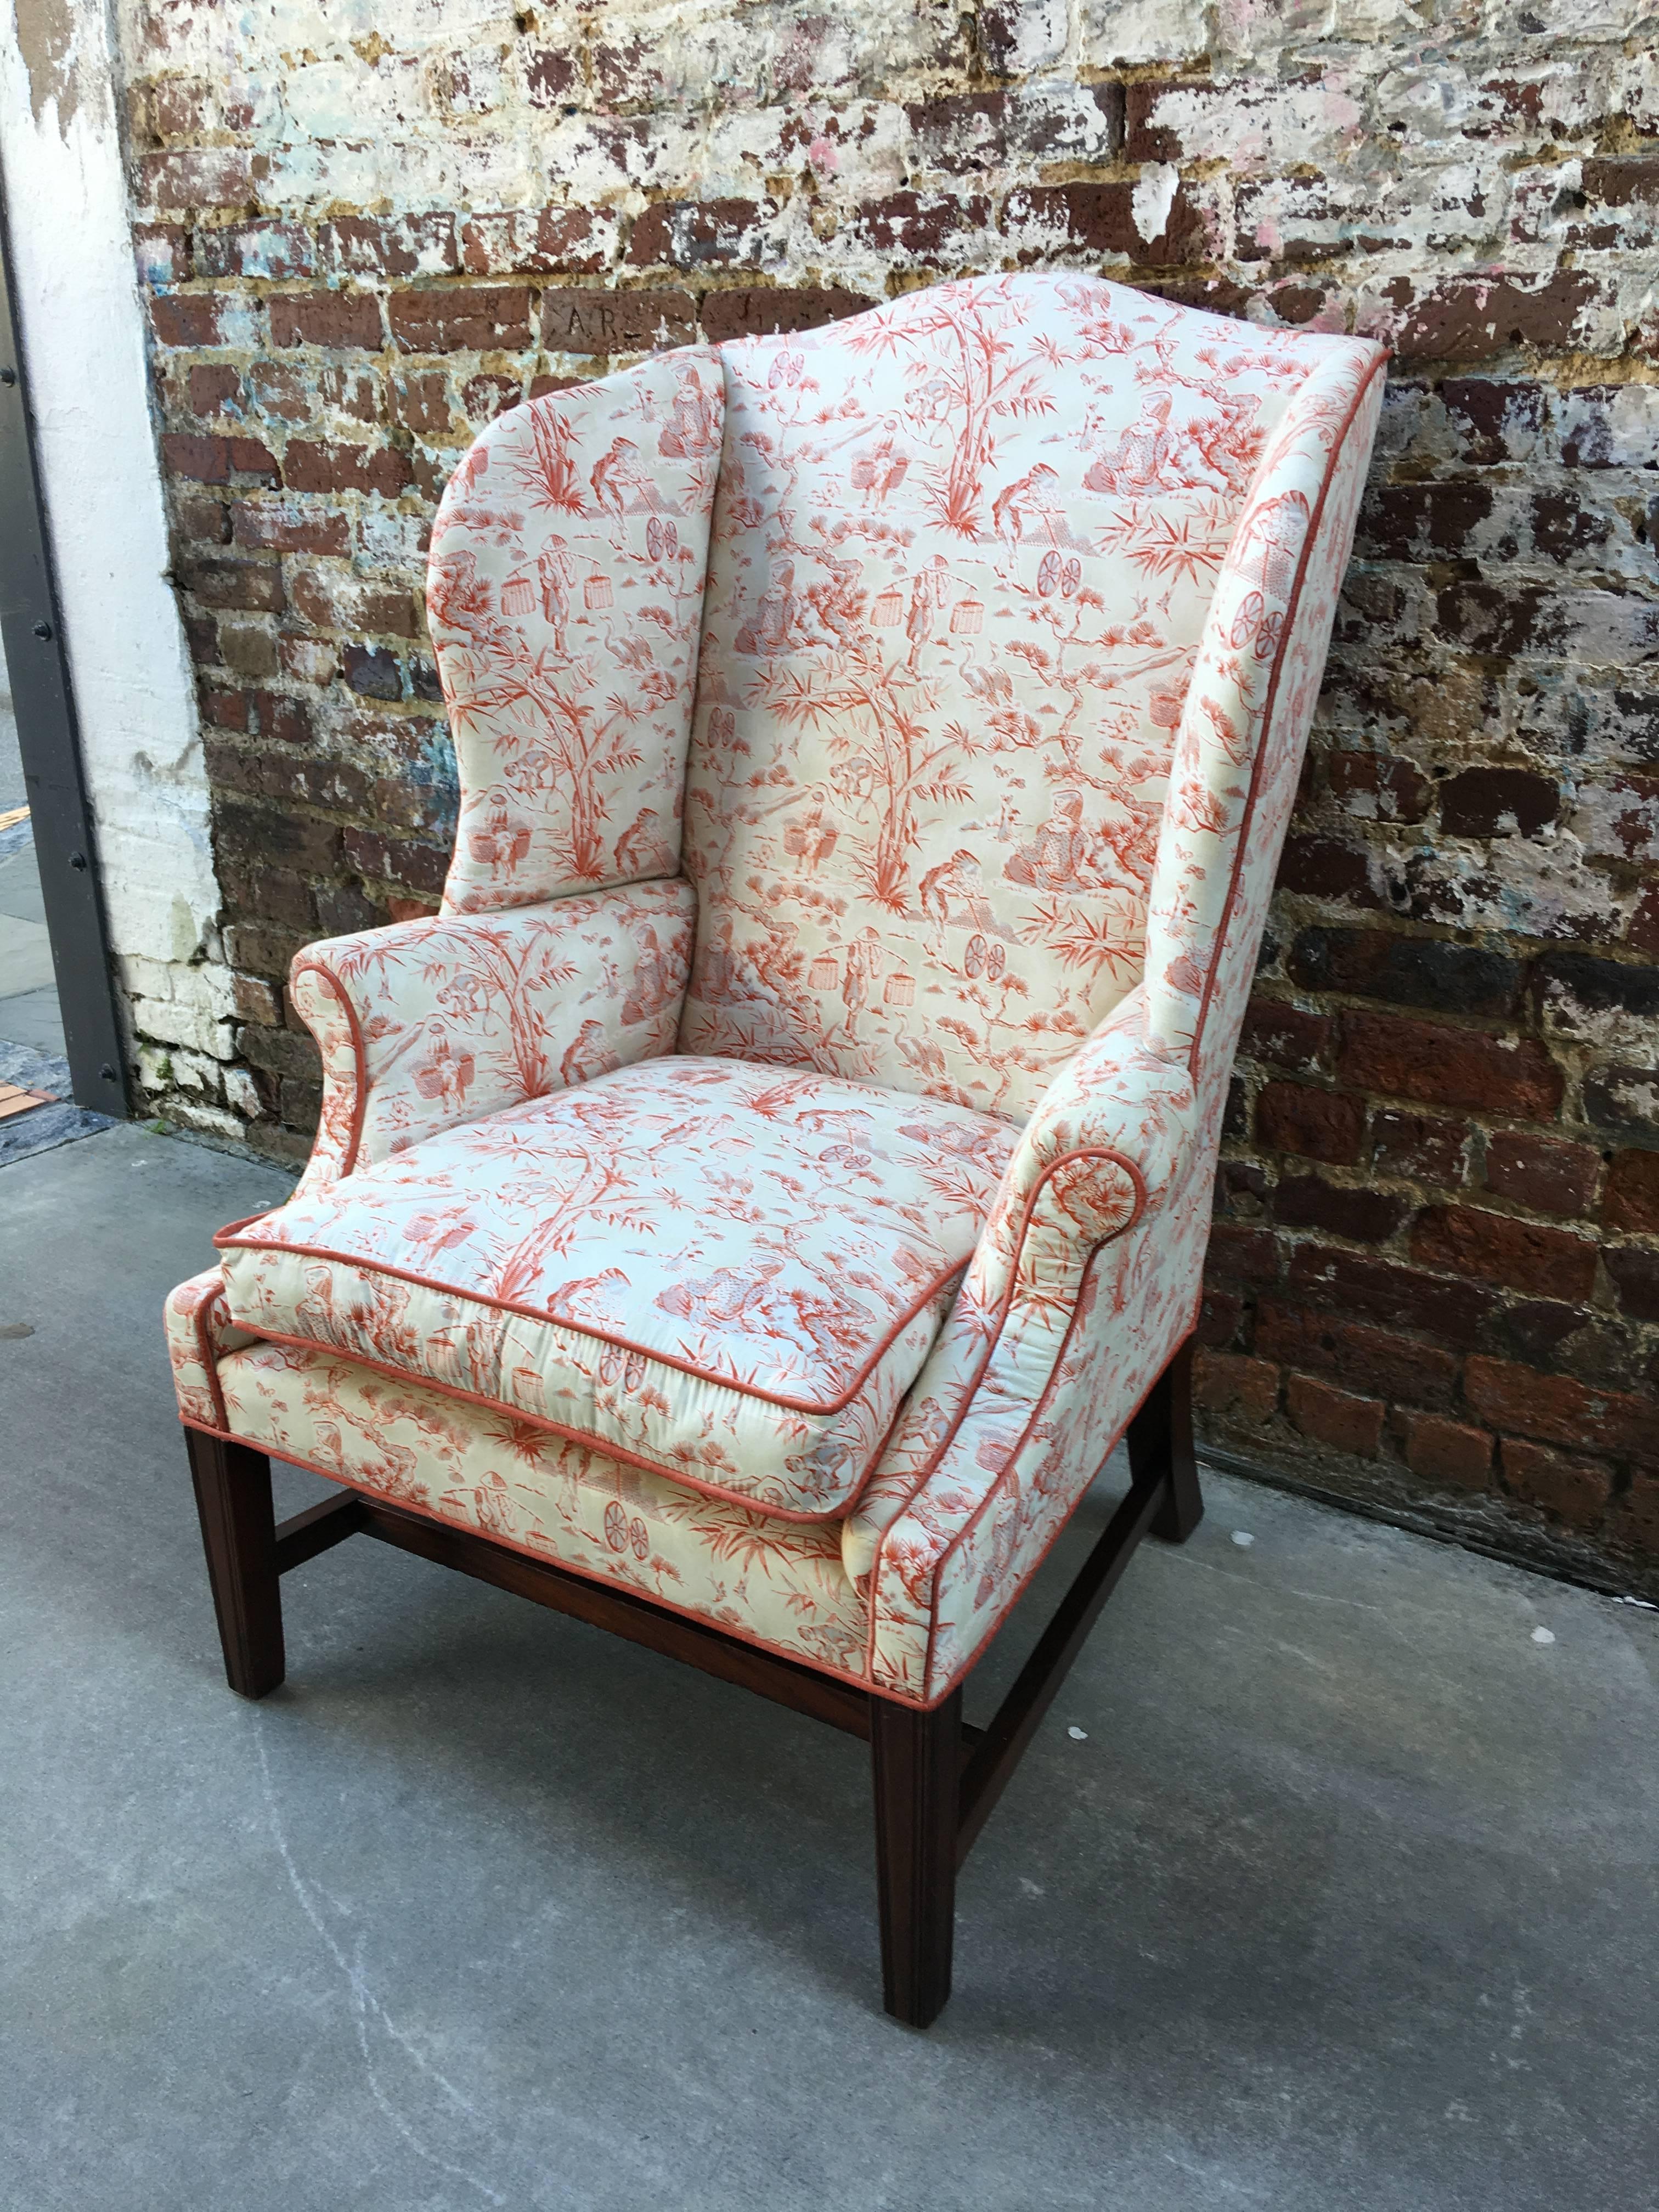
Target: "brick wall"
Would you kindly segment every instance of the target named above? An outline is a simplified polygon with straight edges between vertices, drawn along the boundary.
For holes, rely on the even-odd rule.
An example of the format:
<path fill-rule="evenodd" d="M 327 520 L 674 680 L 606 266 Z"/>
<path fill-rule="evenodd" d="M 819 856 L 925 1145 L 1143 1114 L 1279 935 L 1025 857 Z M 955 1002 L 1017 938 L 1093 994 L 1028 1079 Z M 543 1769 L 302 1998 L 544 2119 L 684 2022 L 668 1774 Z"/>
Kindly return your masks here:
<path fill-rule="evenodd" d="M 440 889 L 456 793 L 419 598 L 426 526 L 447 473 L 477 428 L 505 404 L 667 343 L 811 325 L 935 277 L 1006 264 L 1080 266 L 1253 319 L 1380 334 L 1397 349 L 1389 409 L 1236 1090 L 1223 1169 L 1200 1389 L 1211 1437 L 1249 1458 L 1631 1578 L 1659 1579 L 1659 611 L 1654 554 L 1659 403 L 1659 81 L 1636 0 L 1540 0 L 1516 8 L 1258 0 L 1003 0 L 978 8 L 854 0 L 834 15 L 780 5 L 433 11 L 389 0 L 368 37 L 280 51 L 258 20 L 158 0 L 124 15 L 137 247 L 148 286 L 177 577 L 199 672 L 231 998 L 191 1050 L 148 1048 L 142 1070 L 158 1108 L 289 1158 L 301 1152 L 318 1103 L 316 1057 L 281 998 L 287 960 L 307 938 L 425 909 Z"/>

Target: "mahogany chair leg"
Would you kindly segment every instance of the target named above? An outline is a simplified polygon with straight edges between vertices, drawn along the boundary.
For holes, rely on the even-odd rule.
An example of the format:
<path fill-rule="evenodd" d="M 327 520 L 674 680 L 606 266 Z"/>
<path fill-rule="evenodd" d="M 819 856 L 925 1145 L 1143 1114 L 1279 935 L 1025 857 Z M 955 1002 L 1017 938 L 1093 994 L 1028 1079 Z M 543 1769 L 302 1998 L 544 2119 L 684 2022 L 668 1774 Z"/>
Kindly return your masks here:
<path fill-rule="evenodd" d="M 1174 1355 L 1130 1425 L 1127 1440 L 1133 1479 L 1138 1486 L 1168 1472 L 1169 1492 L 1149 1526 L 1151 1533 L 1168 1542 L 1184 1543 L 1201 1522 L 1204 1509 L 1194 1450 L 1191 1394 L 1191 1374 L 1195 1339 L 1188 1338 Z"/>
<path fill-rule="evenodd" d="M 962 1761 L 962 1693 L 959 1688 L 933 1712 L 923 1712 L 872 1696 L 871 1708 L 879 1908 L 884 2002 L 886 2012 L 913 2027 L 927 2028 L 943 2008 L 951 1992 L 958 1831 L 958 1780 Z"/>
<path fill-rule="evenodd" d="M 185 1432 L 212 1594 L 230 1687 L 252 1699 L 262 1697 L 283 1681 L 285 1662 L 270 1461 L 264 1454 L 188 1428 Z"/>

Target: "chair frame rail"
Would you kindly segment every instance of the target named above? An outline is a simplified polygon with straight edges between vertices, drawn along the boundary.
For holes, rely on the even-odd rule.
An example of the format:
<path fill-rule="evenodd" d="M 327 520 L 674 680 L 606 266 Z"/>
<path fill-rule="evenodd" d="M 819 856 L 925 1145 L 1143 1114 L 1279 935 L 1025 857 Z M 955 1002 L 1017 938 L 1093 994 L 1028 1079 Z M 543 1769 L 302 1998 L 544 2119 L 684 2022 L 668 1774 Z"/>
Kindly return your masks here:
<path fill-rule="evenodd" d="M 276 1524 L 269 1455 L 253 1447 L 187 1426 L 185 1434 L 228 1680 L 238 1693 L 258 1699 L 281 1684 L 286 1670 L 279 1578 L 354 1534 L 364 1534 L 692 1665 L 872 1743 L 884 2008 L 915 2028 L 930 2027 L 951 1994 L 956 1876 L 1144 1534 L 1182 1543 L 1204 1511 L 1193 1449 L 1190 1395 L 1192 1339 L 1169 1362 L 1127 1431 L 1132 1485 L 994 1717 L 982 1729 L 964 1722 L 960 1684 L 931 1711 L 856 1687 L 659 1607 L 647 1599 L 510 1549 L 479 1534 L 422 1517 L 351 1489 Z"/>

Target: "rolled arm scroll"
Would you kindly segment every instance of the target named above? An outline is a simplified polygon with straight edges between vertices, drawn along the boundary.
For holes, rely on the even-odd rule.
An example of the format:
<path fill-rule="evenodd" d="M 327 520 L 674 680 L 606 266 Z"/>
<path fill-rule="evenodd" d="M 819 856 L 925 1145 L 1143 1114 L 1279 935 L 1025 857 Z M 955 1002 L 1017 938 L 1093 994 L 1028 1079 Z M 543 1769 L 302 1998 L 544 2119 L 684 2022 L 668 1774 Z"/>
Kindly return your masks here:
<path fill-rule="evenodd" d="M 878 1472 L 844 1527 L 843 1558 L 855 1581 L 871 1576 L 874 1680 L 908 1696 L 933 1697 L 956 1659 L 978 1649 L 986 1628 L 978 1611 L 1012 1602 L 1029 1550 L 1039 1558 L 1160 1365 L 1189 1325 L 1204 1243 L 1182 1233 L 1195 1164 L 1203 1154 L 1191 1072 L 1148 1034 L 1139 991 L 1111 1016 L 1050 1086 L 1011 1161 L 966 1281 Z M 1105 1301 L 1110 1309 L 1091 1329 L 1080 1327 Z"/>
<path fill-rule="evenodd" d="M 446 915 L 324 941 L 295 959 L 289 991 L 322 1054 L 325 1096 L 316 1145 L 301 1187 L 313 1188 L 442 1130 L 673 1048 L 689 971 L 696 902 L 690 884 L 676 878 L 559 899 L 488 915 Z"/>

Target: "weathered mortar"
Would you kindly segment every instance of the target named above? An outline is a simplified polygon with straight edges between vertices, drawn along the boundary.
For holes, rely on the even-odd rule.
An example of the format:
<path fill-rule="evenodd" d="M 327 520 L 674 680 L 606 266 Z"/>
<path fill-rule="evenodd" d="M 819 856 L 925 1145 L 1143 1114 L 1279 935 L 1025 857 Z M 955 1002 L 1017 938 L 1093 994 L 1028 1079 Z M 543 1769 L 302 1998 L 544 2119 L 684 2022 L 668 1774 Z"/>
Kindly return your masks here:
<path fill-rule="evenodd" d="M 355 45 L 303 6 L 252 20 L 165 0 L 125 16 L 138 250 L 150 289 L 179 587 L 198 663 L 236 1020 L 169 1060 L 144 1058 L 158 1106 L 286 1154 L 300 1152 L 317 1104 L 316 1056 L 280 996 L 288 957 L 305 939 L 428 906 L 441 884 L 455 793 L 419 599 L 426 526 L 448 469 L 483 420 L 554 380 L 596 374 L 653 345 L 815 323 L 915 283 L 1001 264 L 1081 266 L 1256 319 L 1381 334 L 1397 349 L 1389 407 L 1237 1082 L 1221 1184 L 1200 1392 L 1213 1439 L 1346 1491 L 1659 1582 L 1659 82 L 1650 12 L 1628 0 L 1481 6 L 1030 0 L 972 9 L 859 1 L 833 16 L 775 5 L 441 12 L 391 0 Z M 139 998 L 140 1031 L 174 1042 Z"/>

